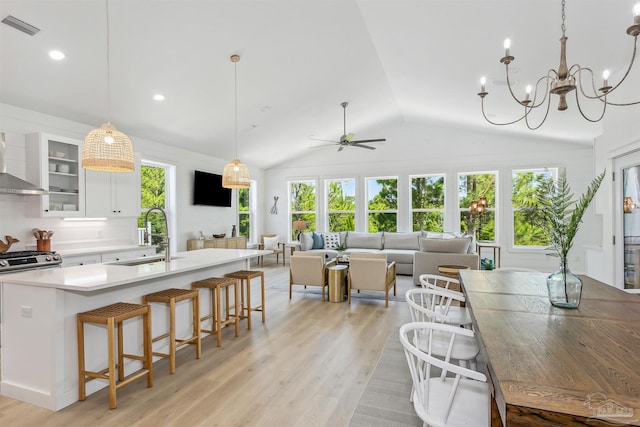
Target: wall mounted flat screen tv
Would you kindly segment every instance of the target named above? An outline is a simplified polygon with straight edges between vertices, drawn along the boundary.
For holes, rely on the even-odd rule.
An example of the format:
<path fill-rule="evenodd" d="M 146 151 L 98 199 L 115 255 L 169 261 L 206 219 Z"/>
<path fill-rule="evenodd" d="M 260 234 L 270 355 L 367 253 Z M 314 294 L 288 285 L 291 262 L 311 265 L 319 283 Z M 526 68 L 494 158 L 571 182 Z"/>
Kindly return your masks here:
<path fill-rule="evenodd" d="M 194 182 L 193 205 L 199 205 L 214 206 L 231 207 L 231 198 L 232 190 L 227 188 L 222 187 L 222 175 L 214 174 L 196 170 L 194 176 Z"/>

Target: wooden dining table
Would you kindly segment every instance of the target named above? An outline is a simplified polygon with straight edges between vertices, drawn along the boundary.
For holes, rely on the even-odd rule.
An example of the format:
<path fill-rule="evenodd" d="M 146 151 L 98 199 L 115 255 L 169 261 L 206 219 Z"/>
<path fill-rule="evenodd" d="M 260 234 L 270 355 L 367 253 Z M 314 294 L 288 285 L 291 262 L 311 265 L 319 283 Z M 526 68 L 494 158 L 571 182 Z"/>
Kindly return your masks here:
<path fill-rule="evenodd" d="M 459 275 L 486 366 L 486 372 L 492 396 L 491 426 L 598 426 L 627 425 L 640 426 L 640 295 L 631 294 L 585 276 L 580 276 L 583 281 L 582 301 L 578 309 L 556 308 L 549 303 L 546 287 L 546 273 L 527 272 L 462 270 Z"/>

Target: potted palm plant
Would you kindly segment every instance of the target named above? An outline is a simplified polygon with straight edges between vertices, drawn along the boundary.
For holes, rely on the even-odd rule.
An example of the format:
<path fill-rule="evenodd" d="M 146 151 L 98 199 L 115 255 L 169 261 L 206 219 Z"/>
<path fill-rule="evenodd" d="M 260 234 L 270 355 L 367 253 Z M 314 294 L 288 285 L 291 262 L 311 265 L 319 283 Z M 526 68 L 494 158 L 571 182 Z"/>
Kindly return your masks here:
<path fill-rule="evenodd" d="M 573 199 L 573 194 L 567 181 L 565 171 L 562 171 L 556 181 L 550 180 L 544 182 L 540 185 L 536 199 L 543 228 L 551 244 L 548 255 L 557 256 L 560 261 L 560 269 L 546 278 L 550 301 L 552 305 L 565 308 L 577 308 L 580 303 L 582 287 L 582 280 L 570 271 L 567 262 L 568 254 L 572 247 L 584 214 L 595 195 L 605 175 L 605 171 L 593 179 L 586 191 L 577 201 Z"/>

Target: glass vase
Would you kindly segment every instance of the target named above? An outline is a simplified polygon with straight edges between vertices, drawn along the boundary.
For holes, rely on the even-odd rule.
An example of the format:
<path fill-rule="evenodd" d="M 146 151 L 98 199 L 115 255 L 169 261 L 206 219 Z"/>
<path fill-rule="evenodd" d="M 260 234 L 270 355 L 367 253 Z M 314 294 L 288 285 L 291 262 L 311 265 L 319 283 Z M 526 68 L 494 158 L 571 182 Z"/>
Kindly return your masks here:
<path fill-rule="evenodd" d="M 580 278 L 575 275 L 569 270 L 566 259 L 560 259 L 560 269 L 547 277 L 547 284 L 550 303 L 554 306 L 558 307 L 575 309 L 578 308 L 581 300 L 582 286 L 582 282 Z"/>

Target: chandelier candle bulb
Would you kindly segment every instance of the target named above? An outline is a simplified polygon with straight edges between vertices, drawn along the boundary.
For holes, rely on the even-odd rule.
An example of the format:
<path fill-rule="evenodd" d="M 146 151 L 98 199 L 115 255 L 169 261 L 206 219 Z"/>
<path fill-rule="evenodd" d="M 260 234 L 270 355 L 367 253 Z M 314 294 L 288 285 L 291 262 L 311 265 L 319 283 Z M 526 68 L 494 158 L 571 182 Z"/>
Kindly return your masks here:
<path fill-rule="evenodd" d="M 481 87 L 481 92 L 485 92 L 485 89 L 486 79 L 487 78 L 483 77 L 480 79 Z"/>
<path fill-rule="evenodd" d="M 510 50 L 511 42 L 509 38 L 506 38 L 504 41 L 505 57 L 511 56 L 510 55 Z"/>
<path fill-rule="evenodd" d="M 640 2 L 639 2 L 637 3 L 636 3 L 633 9 L 634 23 L 634 25 L 640 25 Z"/>

